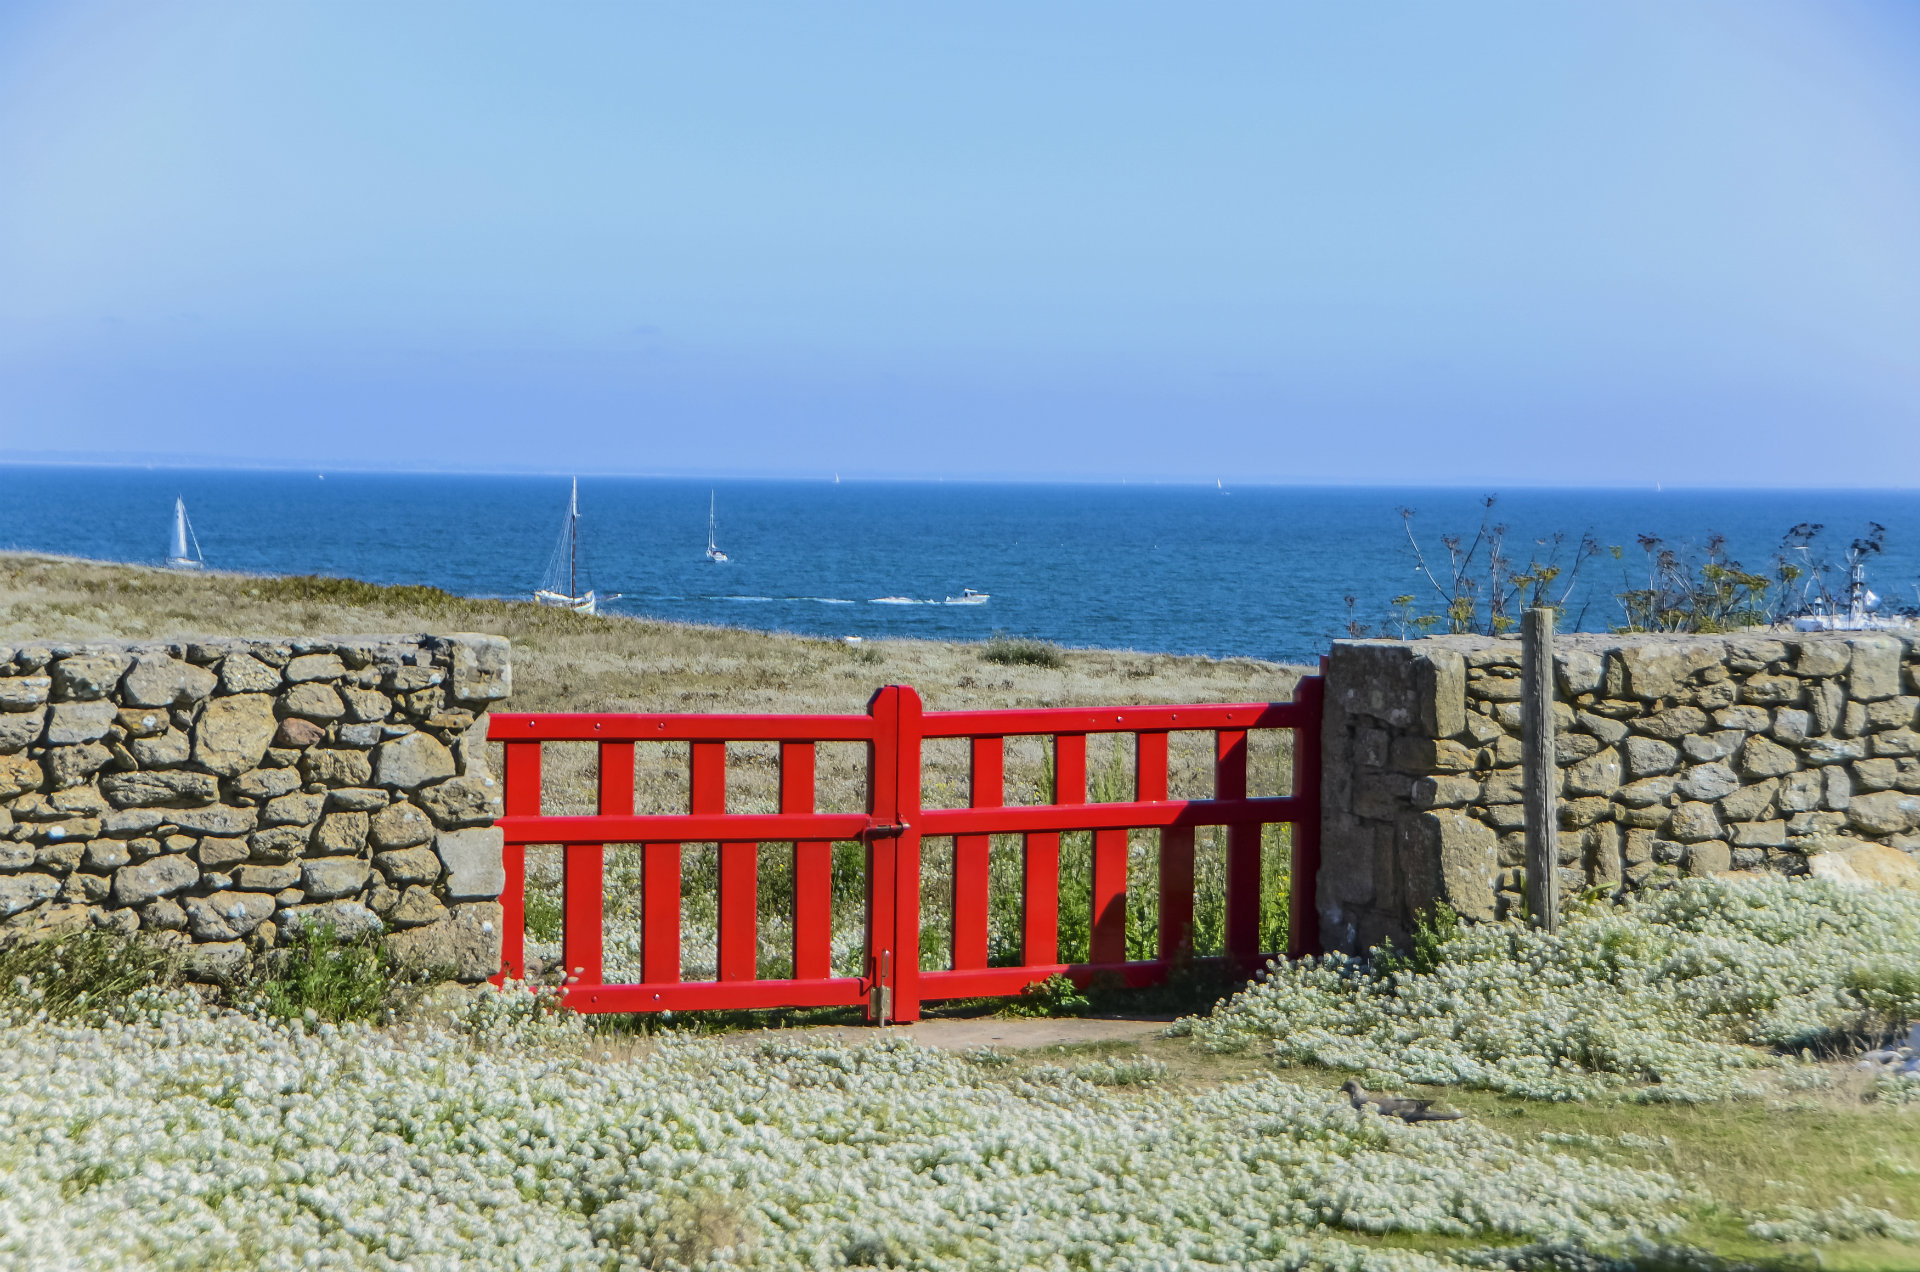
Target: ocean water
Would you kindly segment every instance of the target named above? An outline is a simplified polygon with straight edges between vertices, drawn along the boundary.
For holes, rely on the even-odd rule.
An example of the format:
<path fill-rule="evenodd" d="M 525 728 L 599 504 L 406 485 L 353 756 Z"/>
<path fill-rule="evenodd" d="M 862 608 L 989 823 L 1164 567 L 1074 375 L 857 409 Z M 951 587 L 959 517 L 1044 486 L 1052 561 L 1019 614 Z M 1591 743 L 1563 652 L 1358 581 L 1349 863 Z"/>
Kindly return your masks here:
<path fill-rule="evenodd" d="M 822 635 L 983 640 L 1001 632 L 1073 645 L 1310 661 L 1346 630 L 1350 615 L 1378 630 L 1395 596 L 1413 593 L 1426 611 L 1441 605 L 1419 573 L 1397 509 L 1410 506 L 1430 559 L 1442 556 L 1441 534 L 1474 535 L 1485 491 L 1414 489 L 732 481 L 581 477 L 580 497 L 585 575 L 595 588 L 623 594 L 607 612 Z M 209 567 L 247 572 L 342 575 L 383 583 L 423 583 L 478 597 L 527 597 L 540 582 L 561 527 L 569 481 L 554 477 L 183 470 L 0 465 L 0 546 L 152 564 L 164 556 L 175 495 L 184 498 Z M 1790 526 L 1822 522 L 1821 550 L 1836 561 L 1871 520 L 1887 527 L 1885 552 L 1871 561 L 1869 583 L 1890 601 L 1920 603 L 1920 492 L 1522 490 L 1500 493 L 1493 516 L 1508 525 L 1508 555 L 1547 554 L 1554 532 L 1567 534 L 1562 561 L 1584 532 L 1624 549 L 1624 561 L 1605 553 L 1583 564 L 1564 625 L 1600 630 L 1622 619 L 1615 593 L 1644 579 L 1643 533 L 1694 553 L 1715 533 L 1749 569 L 1767 565 Z M 716 499 L 725 566 L 704 560 L 709 491 Z M 968 587 L 991 594 L 984 606 L 944 605 Z"/>

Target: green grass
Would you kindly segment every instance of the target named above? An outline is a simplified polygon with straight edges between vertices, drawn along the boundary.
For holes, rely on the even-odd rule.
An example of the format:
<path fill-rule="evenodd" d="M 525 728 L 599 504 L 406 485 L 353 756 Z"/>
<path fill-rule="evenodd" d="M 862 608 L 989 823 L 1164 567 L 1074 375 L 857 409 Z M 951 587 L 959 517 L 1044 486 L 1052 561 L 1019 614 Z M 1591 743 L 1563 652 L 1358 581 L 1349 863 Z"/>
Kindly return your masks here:
<path fill-rule="evenodd" d="M 182 976 L 179 954 L 155 942 L 92 929 L 40 941 L 21 940 L 0 949 L 0 996 L 13 998 L 63 1018 L 108 1011 L 125 1004 L 137 992 L 176 985 Z"/>
<path fill-rule="evenodd" d="M 1058 670 L 1066 665 L 1066 655 L 1057 645 L 1036 640 L 996 636 L 987 642 L 979 654 L 983 661 L 1000 666 L 1024 666 Z"/>
<path fill-rule="evenodd" d="M 250 988 L 269 1013 L 288 1019 L 312 1014 L 319 1019 L 333 1021 L 374 1019 L 391 1005 L 397 985 L 395 970 L 378 936 L 354 941 L 342 941 L 331 924 L 308 925 L 260 964 L 261 972 L 251 981 Z"/>

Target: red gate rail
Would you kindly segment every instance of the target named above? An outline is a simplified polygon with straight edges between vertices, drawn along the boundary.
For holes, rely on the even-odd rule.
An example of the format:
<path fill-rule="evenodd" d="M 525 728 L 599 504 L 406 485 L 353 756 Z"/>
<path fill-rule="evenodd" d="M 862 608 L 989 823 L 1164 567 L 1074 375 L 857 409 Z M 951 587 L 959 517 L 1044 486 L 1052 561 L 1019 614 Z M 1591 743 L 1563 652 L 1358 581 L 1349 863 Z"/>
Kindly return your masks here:
<path fill-rule="evenodd" d="M 1306 676 L 1292 702 L 927 712 L 910 686 L 878 690 L 865 715 L 495 714 L 488 737 L 505 743 L 503 939 L 501 980 L 524 977 L 525 848 L 559 844 L 564 854 L 562 945 L 566 1003 L 589 1012 L 865 1005 L 870 1019 L 914 1021 L 927 1000 L 1009 994 L 1058 972 L 1082 983 L 1106 973 L 1134 986 L 1158 982 L 1187 952 L 1193 916 L 1195 827 L 1227 828 L 1225 958 L 1248 971 L 1270 956 L 1259 949 L 1262 829 L 1277 822 L 1293 825 L 1289 956 L 1319 952 L 1317 917 L 1312 901 L 1319 856 L 1319 736 L 1323 681 Z M 603 974 L 603 850 L 606 843 L 642 844 L 642 977 L 637 983 L 605 984 Z M 719 844 L 717 980 L 681 981 L 681 852 L 687 841 Z M 757 979 L 758 847 L 767 841 L 792 844 L 794 872 L 792 979 Z M 860 976 L 832 975 L 831 844 L 846 840 L 866 845 L 867 950 Z M 988 846 L 994 834 L 1020 834 L 1024 843 L 1021 960 L 1016 967 L 988 967 Z M 549 741 L 595 741 L 599 750 L 598 814 L 548 817 L 541 812 L 541 747 Z M 1070 964 L 1058 961 L 1060 834 L 1092 832 L 1093 858 L 1089 960 Z M 923 840 L 952 838 L 952 929 L 948 968 L 920 967 L 920 871 Z M 1127 960 L 1128 831 L 1159 830 L 1159 920 L 1155 959 Z M 635 815 L 633 781 L 637 742 L 689 742 L 689 808 L 686 814 Z M 780 744 L 780 812 L 768 814 L 727 813 L 726 744 L 731 741 Z M 867 812 L 855 814 L 815 812 L 816 744 L 850 741 L 868 744 Z M 1005 804 L 1004 740 L 1028 735 L 1051 738 L 1055 790 L 1046 805 Z M 966 738 L 971 758 L 968 808 L 926 809 L 921 800 L 923 742 Z M 1131 802 L 1087 802 L 1088 735 L 1131 734 L 1135 750 L 1135 792 Z M 1247 736 L 1258 728 L 1294 732 L 1293 796 L 1247 796 Z M 1213 732 L 1215 796 L 1198 801 L 1168 798 L 1168 758 L 1172 733 Z"/>

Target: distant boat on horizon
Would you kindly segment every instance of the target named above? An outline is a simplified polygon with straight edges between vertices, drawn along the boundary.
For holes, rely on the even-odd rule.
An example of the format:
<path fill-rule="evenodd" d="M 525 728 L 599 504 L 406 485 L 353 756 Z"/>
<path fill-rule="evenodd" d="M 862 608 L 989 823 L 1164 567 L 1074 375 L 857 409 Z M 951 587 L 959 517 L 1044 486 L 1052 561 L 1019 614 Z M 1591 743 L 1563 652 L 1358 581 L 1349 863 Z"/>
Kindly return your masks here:
<path fill-rule="evenodd" d="M 166 563 L 169 568 L 191 570 L 204 568 L 205 562 L 181 498 L 176 497 L 174 521 Z M 191 553 L 188 547 L 191 539 Z"/>
<path fill-rule="evenodd" d="M 600 602 L 619 599 L 619 594 L 600 595 L 593 589 L 580 590 L 580 554 L 577 482 L 576 477 L 572 483 L 569 502 L 558 543 L 551 558 L 541 587 L 535 590 L 534 599 L 542 605 L 568 609 L 576 613 L 594 615 Z"/>
<path fill-rule="evenodd" d="M 712 563 L 727 563 L 730 559 L 726 553 L 717 547 L 715 535 L 716 530 L 714 492 L 710 490 L 710 504 L 708 540 L 705 555 L 707 560 Z"/>
<path fill-rule="evenodd" d="M 969 588 L 964 588 L 960 596 L 945 596 L 944 605 L 979 605 L 986 604 L 991 599 L 990 594 Z"/>

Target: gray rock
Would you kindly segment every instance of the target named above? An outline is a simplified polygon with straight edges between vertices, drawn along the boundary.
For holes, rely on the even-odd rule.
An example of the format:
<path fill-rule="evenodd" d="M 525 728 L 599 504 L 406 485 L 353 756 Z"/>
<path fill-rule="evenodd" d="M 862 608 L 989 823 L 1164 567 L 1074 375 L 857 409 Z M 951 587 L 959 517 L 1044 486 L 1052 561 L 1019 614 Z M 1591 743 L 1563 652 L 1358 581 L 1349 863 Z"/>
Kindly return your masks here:
<path fill-rule="evenodd" d="M 0 713 L 0 753 L 16 752 L 40 740 L 44 731 L 48 712 L 43 706 L 25 711 Z"/>
<path fill-rule="evenodd" d="M 304 851 L 311 833 L 308 827 L 282 826 L 256 832 L 248 838 L 251 854 L 255 860 L 270 863 L 278 863 L 287 861 Z"/>
<path fill-rule="evenodd" d="M 318 854 L 358 854 L 366 848 L 368 829 L 368 815 L 360 812 L 327 813 L 312 841 L 312 851 Z"/>
<path fill-rule="evenodd" d="M 1679 764 L 1679 752 L 1671 744 L 1648 737 L 1632 737 L 1625 743 L 1624 752 L 1627 773 L 1635 779 L 1669 773 Z"/>
<path fill-rule="evenodd" d="M 218 782 L 208 774 L 173 770 L 112 773 L 102 779 L 101 788 L 107 800 L 117 808 L 148 808 L 167 805 L 205 803 L 218 798 Z"/>
<path fill-rule="evenodd" d="M 164 814 L 151 808 L 112 809 L 101 815 L 102 833 L 124 837 L 144 834 L 156 830 L 164 821 Z"/>
<path fill-rule="evenodd" d="M 377 812 L 388 807 L 388 794 L 382 789 L 370 787 L 350 788 L 329 790 L 326 796 L 328 809 L 352 812 Z"/>
<path fill-rule="evenodd" d="M 1845 739 L 1828 736 L 1820 736 L 1808 740 L 1804 753 L 1807 764 L 1816 766 L 1836 764 L 1864 757 L 1867 747 L 1863 739 Z"/>
<path fill-rule="evenodd" d="M 1630 807 L 1649 807 L 1663 802 L 1673 793 L 1678 780 L 1671 776 L 1660 776 L 1640 780 L 1620 788 L 1617 797 L 1619 801 Z"/>
<path fill-rule="evenodd" d="M 1848 642 L 1852 649 L 1852 661 L 1848 676 L 1848 687 L 1852 698 L 1866 702 L 1894 697 L 1901 692 L 1901 663 L 1903 644 L 1897 637 L 1886 635 L 1865 635 L 1851 638 Z"/>
<path fill-rule="evenodd" d="M 122 654 L 73 656 L 60 659 L 52 665 L 52 683 L 56 699 L 65 702 L 98 701 L 108 696 L 131 661 L 130 656 Z"/>
<path fill-rule="evenodd" d="M 133 667 L 125 673 L 120 686 L 124 702 L 129 706 L 154 707 L 191 704 L 209 696 L 217 685 L 216 675 L 206 669 L 162 655 L 142 655 L 135 658 Z"/>
<path fill-rule="evenodd" d="M 304 826 L 311 825 L 319 820 L 326 799 L 325 795 L 296 793 L 281 796 L 270 801 L 264 807 L 260 815 L 260 824 L 264 826 L 291 825 Z"/>
<path fill-rule="evenodd" d="M 1713 718 L 1715 725 L 1724 730 L 1739 730 L 1750 733 L 1764 732 L 1769 728 L 1769 713 L 1762 708 L 1751 706 L 1733 706 L 1715 712 Z"/>
<path fill-rule="evenodd" d="M 454 776 L 455 767 L 452 755 L 446 747 L 428 734 L 417 732 L 381 744 L 373 753 L 375 779 L 379 785 L 410 790 Z"/>
<path fill-rule="evenodd" d="M 385 694 L 376 689 L 366 688 L 343 687 L 340 692 L 345 702 L 349 718 L 357 722 L 379 723 L 385 720 L 392 710 L 392 702 Z"/>
<path fill-rule="evenodd" d="M 463 633 L 452 637 L 452 689 L 454 698 L 469 702 L 491 702 L 509 697 L 511 692 L 510 642 L 498 636 Z"/>
<path fill-rule="evenodd" d="M 1691 735 L 1683 741 L 1682 749 L 1689 761 L 1696 763 L 1710 762 L 1723 759 L 1736 753 L 1749 736 L 1742 730 L 1722 730 L 1711 734 Z"/>
<path fill-rule="evenodd" d="M 337 941 L 354 942 L 382 934 L 385 925 L 372 911 L 357 902 L 334 901 L 328 904 L 300 904 L 281 910 L 275 918 L 276 926 L 282 939 L 291 939 L 310 927 L 332 926 Z"/>
<path fill-rule="evenodd" d="M 1794 671 L 1801 676 L 1819 678 L 1838 676 L 1846 671 L 1852 656 L 1852 650 L 1843 641 L 1828 639 L 1806 639 L 1793 642 Z"/>
<path fill-rule="evenodd" d="M 357 894 L 366 884 L 370 871 L 369 863 L 361 859 L 349 857 L 331 857 L 308 860 L 302 863 L 301 887 L 309 900 L 325 901 Z"/>
<path fill-rule="evenodd" d="M 72 745 L 96 741 L 104 736 L 115 723 L 118 708 L 111 701 L 96 700 L 58 703 L 51 707 L 45 730 L 48 745 Z"/>
<path fill-rule="evenodd" d="M 151 902 L 139 909 L 145 928 L 163 931 L 183 931 L 187 923 L 185 912 L 179 904 L 170 898 L 163 898 Z"/>
<path fill-rule="evenodd" d="M 389 881 L 395 885 L 430 884 L 438 879 L 441 869 L 440 859 L 434 851 L 424 846 L 415 846 L 379 853 L 374 858 L 375 864 Z"/>
<path fill-rule="evenodd" d="M 292 864 L 270 865 L 248 864 L 239 867 L 235 872 L 235 883 L 238 888 L 249 891 L 275 893 L 296 886 L 300 873 L 299 865 Z"/>
<path fill-rule="evenodd" d="M 117 906 L 137 906 L 164 896 L 170 896 L 196 884 L 200 876 L 199 866 L 183 854 L 157 856 L 144 862 L 123 867 L 114 876 L 113 898 Z"/>
<path fill-rule="evenodd" d="M 1765 706 L 1785 706 L 1797 703 L 1802 699 L 1803 683 L 1797 677 L 1786 675 L 1756 675 L 1748 679 L 1741 687 L 1741 696 L 1747 703 Z"/>
<path fill-rule="evenodd" d="M 1920 756 L 1920 733 L 1910 729 L 1902 729 L 1876 734 L 1871 741 L 1875 755 L 1890 756 Z"/>
<path fill-rule="evenodd" d="M 345 715 L 345 707 L 338 694 L 329 683 L 314 682 L 294 686 L 281 697 L 282 706 L 288 714 L 319 722 L 331 722 Z"/>
<path fill-rule="evenodd" d="M 1781 788 L 1779 799 L 1782 810 L 1790 812 L 1805 812 L 1817 809 L 1821 797 L 1822 785 L 1820 774 L 1814 771 L 1801 771 L 1788 776 Z"/>
<path fill-rule="evenodd" d="M 1822 770 L 1823 784 L 1822 803 L 1824 807 L 1836 811 L 1844 811 L 1849 805 L 1852 794 L 1852 786 L 1849 773 L 1844 767 L 1834 766 Z"/>
<path fill-rule="evenodd" d="M 248 964 L 248 952 L 242 943 L 236 940 L 195 944 L 187 947 L 183 955 L 183 969 L 188 979 L 203 982 L 228 982 L 240 975 Z"/>
<path fill-rule="evenodd" d="M 1781 708 L 1774 713 L 1774 720 L 1771 732 L 1776 739 L 1791 746 L 1801 745 L 1813 734 L 1812 718 L 1808 712 L 1791 708 Z"/>
<path fill-rule="evenodd" d="M 410 803 L 400 802 L 389 806 L 374 815 L 369 828 L 372 842 L 379 848 L 401 848 L 426 843 L 432 838 L 434 827 L 424 812 Z"/>
<path fill-rule="evenodd" d="M 1721 841 L 1705 841 L 1689 844 L 1686 854 L 1686 869 L 1689 876 L 1702 877 L 1725 873 L 1731 866 L 1731 855 L 1728 844 Z"/>
<path fill-rule="evenodd" d="M 416 797 L 437 826 L 448 829 L 491 824 L 498 811 L 492 788 L 473 778 L 456 778 L 422 789 Z M 1437 775 L 1420 780 L 1434 784 L 1432 806 L 1463 804 L 1479 797 L 1479 783 L 1468 775 Z M 1416 788 L 1415 801 L 1420 799 Z"/>
<path fill-rule="evenodd" d="M 1683 706 L 1672 708 L 1654 715 L 1629 721 L 1633 732 L 1659 738 L 1671 742 L 1679 742 L 1689 735 L 1705 731 L 1709 723 L 1707 715 L 1697 708 Z"/>
<path fill-rule="evenodd" d="M 347 669 L 338 655 L 331 653 L 315 653 L 297 656 L 290 660 L 284 671 L 285 680 L 290 684 L 298 684 L 311 681 L 335 680 L 345 675 Z"/>
<path fill-rule="evenodd" d="M 20 712 L 34 709 L 47 702 L 51 691 L 51 678 L 46 676 L 0 677 L 0 712 Z"/>
<path fill-rule="evenodd" d="M 278 689 L 282 682 L 281 671 L 243 653 L 235 653 L 222 659 L 220 665 L 220 684 L 223 691 L 228 695 L 269 693 Z"/>
<path fill-rule="evenodd" d="M 1796 770 L 1800 764 L 1793 752 L 1757 734 L 1748 738 L 1741 748 L 1739 760 L 1741 772 L 1751 780 L 1782 776 Z"/>
<path fill-rule="evenodd" d="M 1808 698 L 1813 727 L 1812 732 L 1816 734 L 1825 734 L 1833 732 L 1842 720 L 1846 703 L 1845 692 L 1837 681 L 1821 681 L 1809 691 Z"/>
<path fill-rule="evenodd" d="M 224 871 L 249 857 L 249 848 L 247 840 L 239 838 L 208 837 L 201 840 L 194 853 L 204 870 Z"/>
<path fill-rule="evenodd" d="M 1846 811 L 1849 824 L 1863 833 L 1873 835 L 1897 834 L 1920 826 L 1920 795 L 1894 791 L 1885 791 L 1869 794 L 1852 796 Z"/>
<path fill-rule="evenodd" d="M 11 917 L 50 899 L 60 890 L 60 881 L 52 876 L 40 874 L 16 874 L 0 876 L 0 917 Z"/>
<path fill-rule="evenodd" d="M 129 744 L 130 753 L 143 768 L 152 769 L 176 767 L 187 763 L 191 755 L 191 740 L 185 732 L 171 728 L 157 736 L 132 740 Z"/>
<path fill-rule="evenodd" d="M 367 753 L 351 750 L 324 748 L 316 748 L 306 752 L 299 761 L 299 767 L 307 782 L 339 787 L 364 787 L 373 780 L 373 768 Z"/>
<path fill-rule="evenodd" d="M 40 762 L 24 754 L 12 755 L 0 754 L 0 800 L 25 792 L 37 790 L 45 783 L 45 772 Z"/>
<path fill-rule="evenodd" d="M 370 749 L 378 743 L 382 736 L 382 726 L 377 723 L 340 724 L 335 732 L 338 745 L 364 749 Z"/>
<path fill-rule="evenodd" d="M 1852 765 L 1856 788 L 1868 792 L 1886 790 L 1896 785 L 1899 777 L 1897 762 L 1889 757 L 1857 761 Z"/>
<path fill-rule="evenodd" d="M 435 897 L 429 888 L 416 885 L 407 888 L 398 901 L 386 914 L 387 921 L 396 928 L 407 928 L 435 922 L 444 918 L 447 913 L 446 907 Z"/>
<path fill-rule="evenodd" d="M 1730 822 L 1744 822 L 1762 817 L 1773 801 L 1779 786 L 1778 779 L 1769 778 L 1762 781 L 1747 784 L 1722 799 L 1719 804 L 1723 818 Z"/>
<path fill-rule="evenodd" d="M 445 893 L 449 901 L 496 900 L 505 886 L 505 873 L 502 859 L 504 836 L 496 827 L 455 830 L 442 830 L 435 835 L 434 848 L 446 872 Z M 1429 814 L 1451 827 L 1455 820 L 1470 821 L 1464 814 Z M 1486 845 L 1490 854 L 1494 840 L 1490 831 L 1486 833 Z"/>
<path fill-rule="evenodd" d="M 100 873 L 109 873 L 130 863 L 131 857 L 130 850 L 124 842 L 111 839 L 97 839 L 87 843 L 83 861 L 88 870 Z"/>
<path fill-rule="evenodd" d="M 1621 757 L 1618 751 L 1608 748 L 1572 766 L 1566 771 L 1565 784 L 1566 792 L 1571 795 L 1607 795 L 1620 788 L 1622 777 Z"/>
<path fill-rule="evenodd" d="M 202 808 L 182 809 L 169 813 L 169 819 L 183 830 L 196 834 L 232 837 L 245 835 L 255 829 L 257 810 L 223 805 L 211 805 Z"/>
<path fill-rule="evenodd" d="M 1788 841 L 1787 824 L 1783 819 L 1743 823 L 1733 827 L 1733 843 L 1740 847 L 1784 847 Z"/>
<path fill-rule="evenodd" d="M 285 768 L 262 768 L 249 771 L 232 780 L 230 786 L 236 795 L 263 803 L 298 790 L 302 780 L 297 770 Z"/>
<path fill-rule="evenodd" d="M 1718 800 L 1738 789 L 1741 783 L 1737 775 L 1726 765 L 1720 762 L 1695 766 L 1681 775 L 1677 788 L 1688 799 L 1704 801 Z"/>
<path fill-rule="evenodd" d="M 183 904 L 189 930 L 196 941 L 232 941 L 246 935 L 272 915 L 276 907 L 273 896 L 269 893 L 224 891 L 209 897 L 188 898 Z"/>
<path fill-rule="evenodd" d="M 494 903 L 473 903 L 454 907 L 448 919 L 390 934 L 384 942 L 397 963 L 424 972 L 451 973 L 456 979 L 470 983 L 483 981 L 500 970 L 501 907 Z"/>
<path fill-rule="evenodd" d="M 278 725 L 273 709 L 273 698 L 264 694 L 246 694 L 214 699 L 208 703 L 194 729 L 194 760 L 209 771 L 231 777 L 258 767 L 272 740 Z"/>
<path fill-rule="evenodd" d="M 56 788 L 78 784 L 111 763 L 114 757 L 111 749 L 96 743 L 51 747 L 45 755 L 45 769 L 49 780 Z"/>
<path fill-rule="evenodd" d="M 33 865 L 37 854 L 31 843 L 0 841 L 0 871 L 14 871 L 23 870 Z"/>

